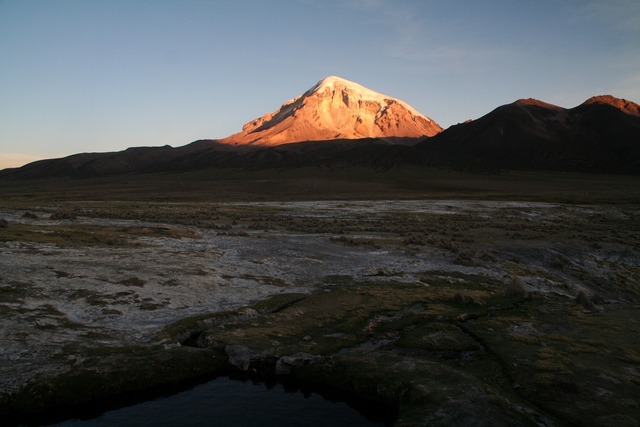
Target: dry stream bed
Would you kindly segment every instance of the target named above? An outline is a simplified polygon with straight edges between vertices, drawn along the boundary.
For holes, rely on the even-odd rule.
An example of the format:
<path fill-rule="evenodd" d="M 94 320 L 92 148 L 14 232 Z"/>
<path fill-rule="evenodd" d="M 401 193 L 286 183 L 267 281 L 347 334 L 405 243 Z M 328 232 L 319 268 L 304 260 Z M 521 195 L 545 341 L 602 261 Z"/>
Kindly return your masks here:
<path fill-rule="evenodd" d="M 637 426 L 640 419 L 640 207 L 627 205 L 568 205 L 528 202 L 440 201 L 324 202 L 274 203 L 186 203 L 86 202 L 54 204 L 3 204 L 0 211 L 0 287 L 0 414 L 16 416 L 231 370 L 291 376 L 304 381 L 329 385 L 400 408 L 396 426 Z"/>

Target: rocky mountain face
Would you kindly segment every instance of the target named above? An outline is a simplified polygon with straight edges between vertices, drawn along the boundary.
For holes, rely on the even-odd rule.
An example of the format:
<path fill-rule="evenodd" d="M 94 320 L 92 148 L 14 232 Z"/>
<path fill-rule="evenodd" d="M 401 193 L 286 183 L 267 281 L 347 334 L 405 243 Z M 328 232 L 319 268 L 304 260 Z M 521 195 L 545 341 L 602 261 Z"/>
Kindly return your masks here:
<path fill-rule="evenodd" d="M 625 113 L 637 116 L 640 116 L 640 105 L 628 100 L 616 98 L 610 95 L 601 95 L 592 97 L 585 101 L 583 105 L 588 105 L 597 104 L 608 105 L 612 107 L 616 108 Z"/>
<path fill-rule="evenodd" d="M 597 173 L 640 174 L 640 106 L 630 101 L 605 95 L 593 97 L 576 107 L 568 109 L 531 99 L 523 99 L 497 108 L 479 119 L 453 126 L 432 138 L 428 138 L 417 144 L 416 148 L 423 150 L 434 165 L 453 167 L 459 169 L 541 170 Z"/>
<path fill-rule="evenodd" d="M 276 111 L 265 115 L 244 125 L 242 131 L 219 141 L 224 143 L 244 145 L 272 146 L 291 142 L 369 138 L 390 138 L 390 142 L 396 142 L 393 138 L 412 138 L 435 135 L 443 130 L 439 125 L 429 118 L 421 114 L 404 102 L 378 93 L 352 82 L 333 76 L 324 79 L 303 94 L 285 103 Z"/>

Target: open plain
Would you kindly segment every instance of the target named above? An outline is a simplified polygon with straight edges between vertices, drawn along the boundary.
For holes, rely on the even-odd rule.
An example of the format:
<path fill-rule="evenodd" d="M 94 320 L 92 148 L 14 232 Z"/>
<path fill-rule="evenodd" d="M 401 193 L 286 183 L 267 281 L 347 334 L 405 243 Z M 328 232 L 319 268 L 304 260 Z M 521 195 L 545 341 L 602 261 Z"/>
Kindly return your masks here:
<path fill-rule="evenodd" d="M 168 200 L 158 200 L 152 190 L 138 197 L 126 192 L 127 183 L 96 194 L 84 180 L 67 184 L 64 191 L 49 191 L 54 183 L 19 183 L 3 187 L 0 215 L 6 221 L 0 230 L 0 310 L 3 367 L 0 370 L 0 407 L 5 414 L 24 420 L 28 414 L 231 370 L 254 371 L 260 375 L 290 375 L 311 383 L 327 384 L 399 408 L 397 425 L 635 426 L 640 418 L 640 208 L 632 191 L 619 198 L 631 178 L 604 178 L 588 192 L 565 186 L 554 193 L 504 191 L 508 178 L 462 179 L 467 187 L 477 187 L 452 199 L 453 189 L 417 190 L 406 181 L 353 184 L 331 200 L 331 183 L 318 178 L 318 200 L 300 190 L 300 180 L 292 180 L 276 200 L 259 200 L 261 179 L 249 186 L 255 194 L 238 198 L 176 190 L 162 192 Z M 401 198 L 387 197 L 395 187 Z M 366 197 L 369 187 L 378 197 Z"/>

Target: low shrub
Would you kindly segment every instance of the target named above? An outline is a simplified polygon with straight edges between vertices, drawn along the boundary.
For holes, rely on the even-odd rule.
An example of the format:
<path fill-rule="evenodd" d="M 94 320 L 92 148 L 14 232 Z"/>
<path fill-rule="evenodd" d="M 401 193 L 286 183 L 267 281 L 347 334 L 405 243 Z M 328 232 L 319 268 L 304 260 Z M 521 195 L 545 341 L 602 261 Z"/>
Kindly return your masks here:
<path fill-rule="evenodd" d="M 514 274 L 510 282 L 505 289 L 505 296 L 512 298 L 524 298 L 527 294 L 526 289 L 522 281 L 518 275 Z"/>

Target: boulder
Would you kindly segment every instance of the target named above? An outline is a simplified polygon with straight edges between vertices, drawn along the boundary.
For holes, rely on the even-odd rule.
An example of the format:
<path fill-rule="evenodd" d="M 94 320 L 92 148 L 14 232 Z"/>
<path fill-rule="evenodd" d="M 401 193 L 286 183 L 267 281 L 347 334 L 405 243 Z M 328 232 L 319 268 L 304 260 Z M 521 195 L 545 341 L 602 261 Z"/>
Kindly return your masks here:
<path fill-rule="evenodd" d="M 247 371 L 249 367 L 251 360 L 251 353 L 250 349 L 244 346 L 238 345 L 228 345 L 225 347 L 225 351 L 228 357 L 229 363 L 243 371 Z"/>
<path fill-rule="evenodd" d="M 312 355 L 307 353 L 299 352 L 292 355 L 280 357 L 276 363 L 275 375 L 285 375 L 290 373 L 292 367 L 306 366 L 319 360 L 323 357 L 319 355 Z"/>

